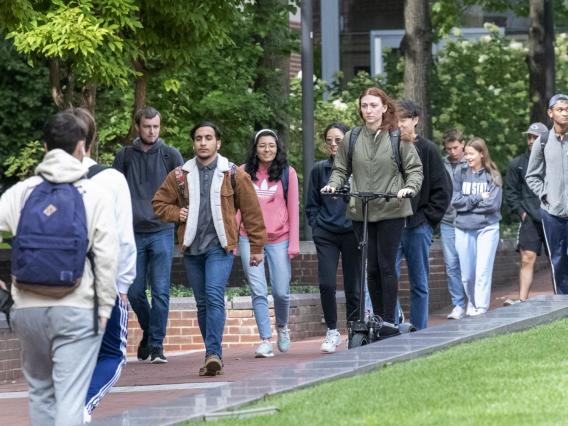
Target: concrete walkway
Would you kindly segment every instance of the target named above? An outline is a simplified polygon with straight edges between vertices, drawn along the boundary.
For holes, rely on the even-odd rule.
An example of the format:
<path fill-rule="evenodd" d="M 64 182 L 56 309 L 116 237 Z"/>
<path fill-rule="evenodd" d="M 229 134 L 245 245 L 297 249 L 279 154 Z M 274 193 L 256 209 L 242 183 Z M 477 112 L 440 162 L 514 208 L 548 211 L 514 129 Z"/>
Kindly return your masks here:
<path fill-rule="evenodd" d="M 277 353 L 272 359 L 255 359 L 251 347 L 228 350 L 224 353 L 225 375 L 212 378 L 198 377 L 197 372 L 203 361 L 203 352 L 168 357 L 168 364 L 156 365 L 135 362 L 128 363 L 118 384 L 94 414 L 94 424 L 106 424 L 166 425 L 192 418 L 199 418 L 208 413 L 233 407 L 243 403 L 260 399 L 264 396 L 338 377 L 357 374 L 374 369 L 382 363 L 417 357 L 462 342 L 490 335 L 524 329 L 568 315 L 568 298 L 545 296 L 551 294 L 550 272 L 544 271 L 537 275 L 530 302 L 492 311 L 482 317 L 451 321 L 444 319 L 450 308 L 431 314 L 429 328 L 420 332 L 395 338 L 376 344 L 350 351 L 345 350 L 344 344 L 335 355 L 323 355 L 318 352 L 321 338 L 294 342 L 291 351 L 286 354 Z M 26 387 L 23 379 L 0 387 L 0 409 L 4 425 L 28 425 Z M 511 287 L 496 289 L 492 295 L 492 308 L 500 307 L 506 297 L 518 298 L 516 285 L 512 283 Z"/>

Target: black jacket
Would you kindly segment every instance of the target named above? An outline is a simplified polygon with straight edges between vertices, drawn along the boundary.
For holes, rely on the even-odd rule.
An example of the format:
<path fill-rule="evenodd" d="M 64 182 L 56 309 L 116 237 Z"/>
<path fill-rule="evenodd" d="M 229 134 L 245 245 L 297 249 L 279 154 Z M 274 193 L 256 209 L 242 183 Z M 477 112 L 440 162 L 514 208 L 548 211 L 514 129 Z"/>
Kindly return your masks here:
<path fill-rule="evenodd" d="M 427 221 L 434 228 L 440 223 L 451 201 L 453 189 L 451 179 L 447 172 L 440 154 L 435 144 L 431 141 L 420 136 L 417 136 L 415 146 L 423 165 L 423 173 L 424 177 L 420 191 L 411 201 L 413 211 L 413 215 L 406 219 L 406 227 L 409 228 L 419 226 Z"/>
<path fill-rule="evenodd" d="M 138 137 L 131 146 L 123 147 L 117 154 L 113 163 L 113 167 L 125 175 L 130 191 L 132 204 L 134 231 L 144 233 L 156 232 L 173 227 L 173 224 L 164 222 L 158 219 L 154 212 L 152 205 L 152 200 L 155 194 L 170 171 L 184 163 L 180 153 L 176 148 L 166 145 L 161 138 L 146 152 L 141 149 Z"/>
<path fill-rule="evenodd" d="M 505 179 L 504 197 L 507 205 L 511 213 L 521 216 L 525 211 L 534 221 L 541 222 L 540 206 L 540 202 L 537 196 L 531 190 L 527 184 L 525 178 L 529 161 L 530 151 L 514 158 L 510 163 Z M 534 149 L 539 149 L 539 146 Z"/>
<path fill-rule="evenodd" d="M 342 197 L 322 196 L 320 191 L 328 182 L 330 176 L 333 163 L 330 159 L 317 162 L 314 166 L 310 175 L 308 194 L 305 211 L 309 224 L 313 231 L 318 227 L 334 233 L 344 233 L 352 231 L 352 222 L 346 218 L 347 201 Z"/>

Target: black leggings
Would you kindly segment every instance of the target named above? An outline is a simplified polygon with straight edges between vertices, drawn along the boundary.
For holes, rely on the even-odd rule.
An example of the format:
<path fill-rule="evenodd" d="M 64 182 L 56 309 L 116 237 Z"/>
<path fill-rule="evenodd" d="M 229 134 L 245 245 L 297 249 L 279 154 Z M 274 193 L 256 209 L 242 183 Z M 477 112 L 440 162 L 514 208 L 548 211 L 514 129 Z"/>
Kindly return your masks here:
<path fill-rule="evenodd" d="M 368 223 L 368 262 L 367 267 L 368 281 L 368 288 L 373 307 L 374 313 L 379 315 L 387 322 L 394 323 L 396 306 L 398 294 L 398 281 L 396 271 L 396 258 L 404 224 L 404 218 L 398 218 Z M 357 237 L 361 240 L 363 231 L 363 223 L 354 221 L 353 226 Z"/>
<path fill-rule="evenodd" d="M 318 272 L 320 293 L 323 315 L 328 329 L 337 329 L 336 284 L 338 260 L 341 252 L 345 296 L 346 300 L 346 311 L 347 321 L 358 319 L 360 270 L 360 260 L 358 242 L 353 232 L 343 233 L 333 233 L 320 228 L 316 228 L 313 235 L 313 239 L 316 246 L 318 259 Z"/>

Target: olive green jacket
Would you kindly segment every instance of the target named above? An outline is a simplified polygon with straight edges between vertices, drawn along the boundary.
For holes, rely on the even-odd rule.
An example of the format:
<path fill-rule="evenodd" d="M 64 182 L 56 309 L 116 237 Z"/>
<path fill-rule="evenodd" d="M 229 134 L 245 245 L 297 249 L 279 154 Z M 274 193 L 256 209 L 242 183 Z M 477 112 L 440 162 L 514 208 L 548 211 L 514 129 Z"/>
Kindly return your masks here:
<path fill-rule="evenodd" d="M 355 145 L 352 161 L 352 172 L 351 191 L 358 192 L 385 192 L 396 193 L 403 188 L 408 188 L 418 195 L 423 179 L 423 172 L 421 160 L 413 144 L 400 141 L 400 154 L 403 166 L 404 176 L 400 173 L 394 160 L 388 131 L 379 131 L 375 134 L 369 129 L 363 126 Z M 375 222 L 390 219 L 407 217 L 413 214 L 410 199 L 399 200 L 394 198 L 387 202 L 383 199 L 377 199 L 369 202 L 369 222 Z M 328 184 L 334 188 L 340 188 L 348 181 L 348 153 L 351 130 L 345 136 L 335 158 L 330 179 Z M 363 221 L 363 214 L 361 200 L 351 197 L 347 217 L 352 220 Z"/>

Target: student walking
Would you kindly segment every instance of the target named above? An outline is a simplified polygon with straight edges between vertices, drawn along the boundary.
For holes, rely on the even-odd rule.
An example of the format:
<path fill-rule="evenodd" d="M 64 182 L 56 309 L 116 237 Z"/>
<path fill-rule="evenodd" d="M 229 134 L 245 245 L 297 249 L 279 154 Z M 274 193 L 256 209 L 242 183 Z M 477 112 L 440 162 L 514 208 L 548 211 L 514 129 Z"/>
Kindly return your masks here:
<path fill-rule="evenodd" d="M 152 208 L 152 198 L 170 171 L 183 164 L 182 156 L 176 148 L 169 146 L 160 138 L 161 114 L 153 107 L 145 107 L 136 112 L 134 120 L 138 136 L 131 146 L 125 146 L 117 154 L 112 166 L 123 173 L 128 183 L 132 201 L 133 219 L 137 256 L 136 277 L 128 292 L 128 296 L 131 306 L 137 317 L 143 336 L 138 347 L 137 358 L 142 361 L 149 359 L 151 363 L 161 364 L 168 362 L 163 350 L 163 341 L 165 337 L 169 310 L 170 280 L 174 241 L 174 228 L 173 224 L 163 222 L 156 217 Z M 146 295 L 147 285 L 151 291 L 151 306 Z"/>
<path fill-rule="evenodd" d="M 92 414 L 120 377 L 123 367 L 126 362 L 126 354 L 128 323 L 128 305 L 127 292 L 136 275 L 136 248 L 132 220 L 132 210 L 128 185 L 124 176 L 118 171 L 112 168 L 99 165 L 91 157 L 91 150 L 97 138 L 97 130 L 95 121 L 92 115 L 85 108 L 73 108 L 69 111 L 84 122 L 87 128 L 87 136 L 85 144 L 86 154 L 83 160 L 83 165 L 87 166 L 89 171 L 87 176 L 101 188 L 107 190 L 111 196 L 115 227 L 115 231 L 118 238 L 118 265 L 116 279 L 117 297 L 104 333 L 96 364 L 87 393 L 84 417 L 86 423 L 90 422 Z"/>
<path fill-rule="evenodd" d="M 544 233 L 541 219 L 540 200 L 531 190 L 527 184 L 525 177 L 532 148 L 536 139 L 549 130 L 543 123 L 537 122 L 531 124 L 525 133 L 527 137 L 527 151 L 511 160 L 505 179 L 505 188 L 504 197 L 510 211 L 520 219 L 517 246 L 521 259 L 521 266 L 519 274 L 519 300 L 506 299 L 503 305 L 510 305 L 527 300 L 533 281 L 536 258 L 540 256 L 544 240 Z"/>
<path fill-rule="evenodd" d="M 277 335 L 277 346 L 280 352 L 287 352 L 290 347 L 290 333 L 288 327 L 291 268 L 291 260 L 299 254 L 299 204 L 298 181 L 296 171 L 288 164 L 284 148 L 276 133 L 269 129 L 261 129 L 254 135 L 246 163 L 240 167 L 250 175 L 255 188 L 267 232 L 267 240 L 264 246 L 264 253 L 270 276 Z M 255 357 L 261 358 L 274 356 L 271 341 L 272 334 L 269 313 L 267 281 L 263 264 L 250 264 L 250 251 L 249 230 L 244 222 L 240 228 L 239 250 L 244 272 L 251 289 L 253 308 L 261 341 L 255 351 Z M 240 214 L 236 219 L 240 223 Z"/>
<path fill-rule="evenodd" d="M 152 203 L 157 216 L 165 221 L 179 223 L 177 235 L 188 281 L 193 289 L 196 301 L 199 328 L 205 345 L 205 364 L 199 369 L 198 376 L 214 376 L 223 374 L 222 343 L 225 321 L 225 307 L 224 292 L 232 269 L 234 254 L 238 241 L 238 229 L 235 220 L 236 211 L 240 209 L 243 222 L 249 232 L 251 257 L 249 262 L 255 266 L 263 262 L 262 250 L 266 237 L 265 229 L 256 195 L 249 176 L 224 157 L 218 153 L 222 143 L 220 130 L 213 122 L 202 122 L 190 130 L 195 157 L 169 173 L 155 195 Z"/>
<path fill-rule="evenodd" d="M 32 425 L 74 426 L 83 423 L 85 399 L 98 354 L 102 336 L 116 299 L 116 276 L 118 248 L 111 198 L 108 191 L 85 177 L 88 169 L 82 162 L 84 156 L 87 131 L 85 124 L 70 112 L 60 112 L 49 119 L 44 129 L 44 141 L 47 153 L 36 169 L 36 175 L 9 188 L 0 199 L 0 230 L 8 231 L 15 236 L 12 247 L 12 274 L 15 282 L 11 289 L 14 303 L 10 321 L 22 347 L 22 367 L 29 389 L 29 410 Z M 1 280 L 0 287 L 6 287 Z"/>
<path fill-rule="evenodd" d="M 538 197 L 540 201 L 542 223 L 544 228 L 545 239 L 550 258 L 553 275 L 554 290 L 556 294 L 568 294 L 568 95 L 558 94 L 550 98 L 547 114 L 553 122 L 553 127 L 536 141 L 530 155 L 526 176 L 527 183 L 530 188 Z"/>
<path fill-rule="evenodd" d="M 400 334 L 399 328 L 395 323 L 395 311 L 398 295 L 398 281 L 396 271 L 396 259 L 405 219 L 413 213 L 410 200 L 405 198 L 419 193 L 423 178 L 422 165 L 416 149 L 412 143 L 397 140 L 398 129 L 398 119 L 394 103 L 384 91 L 374 86 L 364 90 L 358 100 L 359 113 L 365 125 L 349 131 L 345 136 L 345 141 L 338 150 L 328 184 L 322 188 L 322 192 L 334 192 L 345 184 L 352 173 L 351 190 L 358 191 L 392 193 L 397 194 L 398 200 L 377 199 L 370 202 L 368 208 L 368 286 L 374 313 L 380 315 L 384 321 L 382 328 L 378 331 L 379 337 L 385 338 Z M 360 239 L 363 228 L 363 214 L 361 201 L 351 198 L 347 214 L 348 218 L 352 220 L 355 232 Z M 351 134 L 358 134 L 351 145 Z"/>
<path fill-rule="evenodd" d="M 317 252 L 319 285 L 322 308 L 327 328 L 326 336 L 319 350 L 324 353 L 333 353 L 342 340 L 337 327 L 337 311 L 336 294 L 337 268 L 340 254 L 342 262 L 343 279 L 346 302 L 346 315 L 347 321 L 355 321 L 358 317 L 360 282 L 360 255 L 357 238 L 354 233 L 351 220 L 346 218 L 347 202 L 343 197 L 322 196 L 320 189 L 327 184 L 336 154 L 343 141 L 345 134 L 349 129 L 345 124 L 335 123 L 328 126 L 325 130 L 323 136 L 329 158 L 318 162 L 314 166 L 310 175 L 309 187 L 305 211 L 312 233 Z"/>
<path fill-rule="evenodd" d="M 461 277 L 459 257 L 455 247 L 455 227 L 454 223 L 456 215 L 455 208 L 450 204 L 440 224 L 440 230 L 441 240 L 448 283 L 448 289 L 451 299 L 453 307 L 452 311 L 447 316 L 448 319 L 453 319 L 457 320 L 465 317 L 466 307 L 466 297 Z M 455 129 L 449 129 L 444 133 L 442 138 L 445 151 L 447 155 L 444 159 L 444 166 L 449 175 L 452 180 L 452 188 L 455 171 L 468 163 L 464 158 L 465 141 L 462 131 Z"/>
<path fill-rule="evenodd" d="M 491 285 L 494 260 L 499 240 L 499 222 L 501 218 L 500 210 L 502 201 L 502 181 L 499 171 L 491 159 L 488 149 L 484 140 L 480 138 L 474 138 L 467 143 L 465 149 L 465 157 L 467 164 L 457 169 L 454 178 L 454 188 L 452 204 L 456 211 L 455 228 L 456 249 L 459 257 L 463 286 L 468 300 L 467 304 L 466 315 L 471 316 L 481 315 L 488 311 L 490 304 Z"/>

